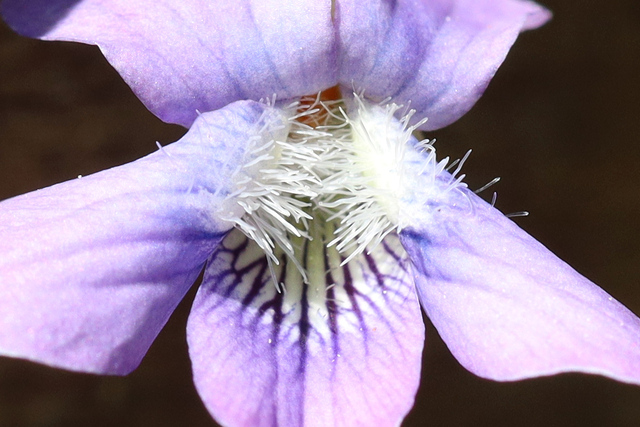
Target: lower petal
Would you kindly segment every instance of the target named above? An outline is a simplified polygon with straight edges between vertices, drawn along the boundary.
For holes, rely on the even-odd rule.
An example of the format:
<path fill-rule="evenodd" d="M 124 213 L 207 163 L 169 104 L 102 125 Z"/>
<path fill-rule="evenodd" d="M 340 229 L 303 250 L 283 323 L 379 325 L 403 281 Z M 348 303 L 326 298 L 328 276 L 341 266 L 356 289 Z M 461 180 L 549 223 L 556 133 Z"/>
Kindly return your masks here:
<path fill-rule="evenodd" d="M 188 326 L 188 338 L 196 386 L 208 409 L 220 423 L 230 426 L 295 426 L 398 425 L 412 406 L 419 380 L 424 328 L 412 281 L 397 238 L 391 237 L 368 255 L 360 255 L 341 268 L 338 252 L 325 249 L 321 239 L 314 239 L 303 248 L 304 262 L 309 272 L 309 285 L 303 285 L 298 270 L 284 259 L 275 271 L 287 290 L 278 294 L 272 281 L 264 254 L 240 233 L 233 230 L 215 253 L 196 298 Z"/>
<path fill-rule="evenodd" d="M 433 212 L 431 221 L 401 232 L 401 241 L 411 258 L 420 300 L 428 315 L 454 355 L 467 369 L 480 376 L 496 380 L 514 380 L 571 371 L 599 374 L 626 382 L 640 384 L 640 319 L 600 288 L 578 273 L 498 211 L 467 190 L 454 190 L 457 199 Z"/>

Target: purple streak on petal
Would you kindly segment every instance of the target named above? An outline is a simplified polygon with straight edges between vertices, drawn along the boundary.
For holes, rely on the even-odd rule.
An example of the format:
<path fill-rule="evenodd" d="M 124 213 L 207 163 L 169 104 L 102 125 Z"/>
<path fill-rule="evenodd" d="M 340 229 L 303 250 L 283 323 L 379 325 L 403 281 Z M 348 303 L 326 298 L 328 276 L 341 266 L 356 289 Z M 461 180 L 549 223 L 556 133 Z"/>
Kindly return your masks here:
<path fill-rule="evenodd" d="M 362 255 L 343 268 L 338 267 L 339 258 L 328 253 L 315 253 L 310 242 L 303 248 L 305 262 L 315 264 L 319 271 L 329 271 L 321 283 L 295 286 L 297 271 L 283 259 L 277 273 L 287 288 L 286 293 L 277 293 L 271 280 L 264 254 L 235 229 L 213 256 L 197 295 L 187 329 L 196 386 L 208 409 L 219 422 L 228 426 L 261 426 L 294 425 L 303 426 L 398 425 L 411 407 L 418 384 L 424 331 L 416 296 L 405 262 L 397 263 L 398 252 L 402 250 L 393 236 L 370 255 Z"/>
<path fill-rule="evenodd" d="M 622 381 L 640 384 L 640 319 L 601 289 L 575 271 L 498 211 L 465 189 L 452 191 L 449 198 L 431 210 L 431 218 L 401 232 L 401 240 L 414 265 L 416 285 L 423 307 L 456 358 L 470 371 L 480 376 L 496 380 L 513 380 L 570 371 L 578 371 L 603 375 Z"/>
<path fill-rule="evenodd" d="M 68 40 L 96 44 L 148 108 L 165 121 L 190 126 L 199 111 L 212 111 L 237 100 L 277 96 L 284 99 L 315 93 L 337 83 L 334 47 L 334 31 L 331 21 L 331 2 L 308 0 L 202 0 L 180 1 L 156 0 L 34 0 L 5 0 L 2 5 L 3 18 L 19 33 L 48 40 Z"/>
<path fill-rule="evenodd" d="M 202 116 L 182 139 L 136 162 L 0 202 L 0 354 L 24 358 L 68 369 L 101 373 L 126 374 L 135 368 L 177 304 L 194 281 L 215 247 L 231 227 L 217 218 L 216 211 L 229 189 L 230 172 L 263 112 L 265 106 L 246 101 Z"/>
<path fill-rule="evenodd" d="M 340 84 L 357 91 L 364 90 L 366 96 L 379 102 L 390 96 L 398 104 L 410 104 L 418 113 L 417 118 L 429 117 L 429 121 L 421 129 L 433 130 L 450 124 L 469 110 L 482 94 L 520 31 L 541 25 L 551 16 L 546 10 L 535 3 L 516 0 L 374 0 L 340 0 L 336 7 L 336 19 L 339 35 L 340 59 Z"/>

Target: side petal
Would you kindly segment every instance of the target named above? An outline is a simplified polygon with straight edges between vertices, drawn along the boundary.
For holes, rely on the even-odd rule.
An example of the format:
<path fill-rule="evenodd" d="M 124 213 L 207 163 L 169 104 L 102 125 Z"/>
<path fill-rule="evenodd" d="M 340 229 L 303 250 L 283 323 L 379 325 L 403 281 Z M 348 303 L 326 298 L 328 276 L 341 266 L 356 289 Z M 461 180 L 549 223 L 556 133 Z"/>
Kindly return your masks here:
<path fill-rule="evenodd" d="M 514 380 L 571 371 L 576 371 L 604 375 L 621 381 L 640 384 L 640 319 L 600 288 L 579 274 L 498 211 L 467 190 L 452 190 L 453 195 L 446 205 L 433 210 L 431 220 L 402 232 L 401 240 L 412 261 L 420 300 L 425 310 L 452 352 L 462 365 L 477 375 L 494 380 Z"/>
<path fill-rule="evenodd" d="M 421 128 L 431 130 L 443 127 L 458 119 L 472 107 L 482 94 L 520 32 L 543 24 L 550 16 L 549 12 L 533 2 L 514 0 L 397 0 L 340 0 L 336 6 L 336 19 L 339 36 L 339 51 L 340 83 L 349 89 L 362 90 L 368 98 L 378 101 L 391 97 L 398 104 L 409 105 L 418 112 L 416 117 L 429 119 Z"/>
<path fill-rule="evenodd" d="M 9 25 L 23 35 L 49 40 L 70 40 L 98 45 L 111 63 L 150 110 L 164 121 L 190 126 L 197 116 L 196 111 L 212 111 L 237 100 L 277 97 L 283 99 L 315 93 L 336 83 L 334 44 L 334 32 L 331 20 L 331 2 L 308 0 L 242 0 L 238 1 L 212 0 L 173 1 L 165 0 L 5 0 L 2 4 L 2 15 Z"/>
<path fill-rule="evenodd" d="M 264 108 L 253 103 L 239 103 L 222 111 L 204 115 L 180 141 L 135 162 L 0 202 L 0 354 L 28 359 L 68 369 L 101 373 L 126 374 L 135 368 L 175 307 L 201 271 L 205 261 L 231 226 L 217 219 L 215 213 L 225 195 L 234 159 Z"/>
<path fill-rule="evenodd" d="M 337 253 L 323 250 L 321 238 L 309 243 L 304 249 L 310 280 L 310 285 L 303 285 L 297 270 L 291 265 L 276 267 L 278 278 L 283 281 L 286 291 L 278 294 L 272 281 L 264 254 L 235 229 L 214 255 L 195 300 L 187 330 L 196 386 L 207 408 L 220 423 L 227 426 L 397 426 L 411 408 L 419 381 L 424 328 L 414 287 L 397 237 L 391 238 L 369 255 L 361 255 L 342 268 Z"/>

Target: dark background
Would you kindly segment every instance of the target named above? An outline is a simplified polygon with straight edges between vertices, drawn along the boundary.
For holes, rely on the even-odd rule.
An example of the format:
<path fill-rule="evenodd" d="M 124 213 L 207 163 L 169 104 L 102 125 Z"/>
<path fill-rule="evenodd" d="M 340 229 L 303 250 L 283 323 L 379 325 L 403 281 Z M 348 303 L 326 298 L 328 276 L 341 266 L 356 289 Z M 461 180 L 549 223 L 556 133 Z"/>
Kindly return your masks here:
<path fill-rule="evenodd" d="M 533 215 L 516 221 L 576 269 L 600 285 L 635 312 L 640 313 L 640 7 L 638 0 L 596 0 L 575 2 L 547 0 L 543 2 L 555 13 L 553 21 L 542 29 L 523 34 L 484 96 L 472 111 L 451 127 L 434 133 L 439 153 L 460 157 L 469 148 L 475 149 L 464 170 L 473 189 L 499 175 L 503 181 L 494 188 L 499 194 L 497 206 L 505 212 L 528 210 Z M 0 24 L 0 199 L 131 161 L 156 149 L 155 140 L 165 144 L 178 139 L 184 130 L 161 122 L 146 110 L 94 47 L 65 43 L 46 43 L 21 38 Z M 189 293 L 136 372 L 123 378 L 70 373 L 18 360 L 0 358 L 0 426 L 214 426 L 192 384 L 185 339 L 185 325 L 193 293 Z M 589 375 L 568 374 L 513 383 L 496 383 L 480 379 L 459 367 L 428 322 L 423 377 L 415 408 L 404 426 L 500 426 L 640 426 L 640 388 Z"/>

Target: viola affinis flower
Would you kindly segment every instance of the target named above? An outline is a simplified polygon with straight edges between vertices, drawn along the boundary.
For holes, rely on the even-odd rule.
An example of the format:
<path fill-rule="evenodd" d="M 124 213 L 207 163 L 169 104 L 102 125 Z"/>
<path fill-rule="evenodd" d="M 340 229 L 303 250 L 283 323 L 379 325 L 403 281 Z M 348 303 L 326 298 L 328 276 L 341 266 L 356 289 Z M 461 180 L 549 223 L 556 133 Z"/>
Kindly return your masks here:
<path fill-rule="evenodd" d="M 454 122 L 476 102 L 520 32 L 544 24 L 550 13 L 533 2 L 516 0 L 358 0 L 312 1 L 130 0 L 4 0 L 2 16 L 18 33 L 47 40 L 68 40 L 96 44 L 150 110 L 164 120 L 190 128 L 183 138 L 129 164 L 0 202 L 0 354 L 73 370 L 105 374 L 127 374 L 136 368 L 181 298 L 204 270 L 186 329 L 196 388 L 213 417 L 225 426 L 397 426 L 412 406 L 419 381 L 424 334 L 421 305 L 460 364 L 479 376 L 496 380 L 514 380 L 571 371 L 600 374 L 625 382 L 640 384 L 640 319 L 594 284 L 581 276 L 465 185 L 460 170 L 437 158 L 432 142 L 416 140 L 414 130 L 433 130 Z"/>

